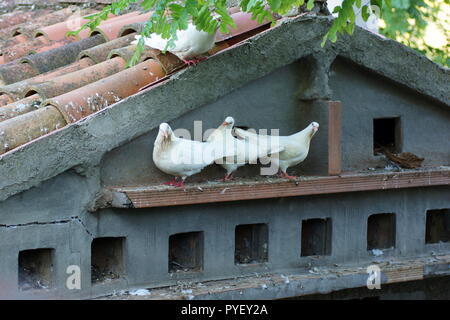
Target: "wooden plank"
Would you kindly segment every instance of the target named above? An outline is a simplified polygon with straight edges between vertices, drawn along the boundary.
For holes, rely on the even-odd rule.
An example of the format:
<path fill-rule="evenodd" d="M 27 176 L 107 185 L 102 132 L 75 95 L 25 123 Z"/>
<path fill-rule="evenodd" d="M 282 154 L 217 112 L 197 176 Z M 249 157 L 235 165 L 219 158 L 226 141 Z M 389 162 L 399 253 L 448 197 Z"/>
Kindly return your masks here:
<path fill-rule="evenodd" d="M 118 188 L 108 188 L 108 192 L 124 194 L 131 203 L 131 207 L 138 208 L 173 206 L 206 203 L 224 202 L 272 198 L 313 195 L 376 190 L 382 190 L 443 185 L 450 185 L 450 169 L 412 170 L 404 172 L 358 173 L 334 176 L 299 178 L 295 180 L 275 179 L 266 179 L 262 181 L 243 181 L 227 183 L 207 184 L 198 184 L 188 185 L 184 188 L 179 188 L 164 186 L 149 186 Z M 108 203 L 113 207 L 121 207 L 113 204 Z"/>
<path fill-rule="evenodd" d="M 341 133 L 342 123 L 341 118 L 342 110 L 341 101 L 329 101 L 328 104 L 328 175 L 338 175 L 342 172 L 341 141 Z"/>
<path fill-rule="evenodd" d="M 387 278 L 387 283 L 394 283 L 405 282 L 409 281 L 422 280 L 424 277 L 424 266 L 422 265 L 419 265 L 415 266 L 403 267 L 387 271 L 384 272 Z"/>

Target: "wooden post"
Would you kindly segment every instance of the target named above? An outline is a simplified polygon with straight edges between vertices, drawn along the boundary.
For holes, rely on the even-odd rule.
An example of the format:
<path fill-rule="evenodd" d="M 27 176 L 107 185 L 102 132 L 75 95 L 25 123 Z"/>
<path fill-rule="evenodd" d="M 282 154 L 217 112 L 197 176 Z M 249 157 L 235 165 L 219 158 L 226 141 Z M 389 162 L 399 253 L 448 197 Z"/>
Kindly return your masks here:
<path fill-rule="evenodd" d="M 341 139 L 341 130 L 342 126 L 341 119 L 341 113 L 342 109 L 340 101 L 329 101 L 328 104 L 328 175 L 339 175 L 342 171 Z"/>

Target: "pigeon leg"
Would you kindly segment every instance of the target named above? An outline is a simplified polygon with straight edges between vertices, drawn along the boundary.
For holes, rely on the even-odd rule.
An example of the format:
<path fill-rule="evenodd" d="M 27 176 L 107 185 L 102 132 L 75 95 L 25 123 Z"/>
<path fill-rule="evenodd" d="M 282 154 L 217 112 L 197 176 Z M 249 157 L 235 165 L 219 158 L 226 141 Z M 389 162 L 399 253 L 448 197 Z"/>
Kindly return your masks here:
<path fill-rule="evenodd" d="M 296 179 L 297 177 L 295 176 L 291 176 L 287 174 L 287 172 L 280 171 L 282 170 L 280 168 L 278 175 L 279 177 L 289 179 Z"/>
<path fill-rule="evenodd" d="M 183 58 L 183 62 L 184 62 L 189 66 L 198 64 L 198 63 L 207 59 L 206 57 L 198 57 L 196 58 L 188 59 L 184 60 Z"/>
<path fill-rule="evenodd" d="M 180 183 L 177 181 L 177 177 L 176 176 L 173 180 L 163 183 L 163 185 L 174 186 L 178 185 Z"/>
<path fill-rule="evenodd" d="M 234 179 L 233 175 L 233 171 L 232 173 L 226 174 L 223 180 L 224 181 L 230 181 Z"/>
<path fill-rule="evenodd" d="M 187 177 L 182 177 L 181 181 L 178 182 L 173 185 L 173 186 L 182 188 L 183 187 L 185 186 L 185 181 Z"/>

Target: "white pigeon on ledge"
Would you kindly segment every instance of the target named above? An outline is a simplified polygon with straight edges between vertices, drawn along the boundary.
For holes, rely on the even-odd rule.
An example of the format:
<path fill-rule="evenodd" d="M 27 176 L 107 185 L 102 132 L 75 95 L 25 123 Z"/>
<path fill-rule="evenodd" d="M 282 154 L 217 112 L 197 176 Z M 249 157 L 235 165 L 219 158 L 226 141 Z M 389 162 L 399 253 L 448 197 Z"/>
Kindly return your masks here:
<path fill-rule="evenodd" d="M 291 179 L 295 179 L 295 176 L 289 176 L 287 173 L 287 169 L 296 165 L 304 161 L 308 154 L 311 140 L 319 128 L 319 124 L 317 122 L 313 122 L 306 128 L 299 132 L 289 136 L 277 136 L 261 135 L 237 128 L 235 130 L 237 135 L 242 138 L 246 138 L 256 143 L 268 145 L 271 145 L 271 140 L 276 139 L 284 150 L 278 153 L 278 157 L 273 157 L 271 160 L 277 164 L 279 169 L 278 173 L 280 177 Z"/>
<path fill-rule="evenodd" d="M 227 172 L 223 181 L 233 180 L 232 175 L 238 168 L 247 164 L 257 164 L 258 159 L 265 157 L 271 154 L 277 153 L 284 150 L 274 138 L 270 145 L 266 144 L 265 141 L 257 141 L 250 139 L 238 139 L 233 136 L 232 132 L 235 122 L 234 117 L 227 117 L 223 123 L 208 137 L 207 142 L 215 143 L 217 145 L 222 145 L 226 154 L 234 154 L 233 156 L 214 161 L 224 168 Z"/>
<path fill-rule="evenodd" d="M 196 26 L 189 22 L 187 30 L 178 30 L 174 48 L 168 50 L 189 65 L 196 64 L 201 61 L 207 59 L 203 55 L 213 48 L 215 43 L 216 32 L 211 33 L 211 34 L 204 31 L 197 30 Z M 168 39 L 164 39 L 159 35 L 153 34 L 149 37 L 144 38 L 144 42 L 146 46 L 156 49 L 163 51 L 165 49 L 168 41 Z M 137 44 L 141 37 L 138 34 L 132 44 Z"/>
<path fill-rule="evenodd" d="M 195 141 L 176 137 L 170 126 L 166 123 L 160 124 L 158 135 L 154 143 L 153 156 L 153 160 L 157 168 L 166 173 L 175 176 L 174 180 L 164 184 L 178 187 L 182 187 L 187 177 L 198 173 L 213 162 L 226 156 L 232 155 L 232 153 L 224 153 L 220 144 Z M 181 181 L 177 180 L 181 177 Z"/>

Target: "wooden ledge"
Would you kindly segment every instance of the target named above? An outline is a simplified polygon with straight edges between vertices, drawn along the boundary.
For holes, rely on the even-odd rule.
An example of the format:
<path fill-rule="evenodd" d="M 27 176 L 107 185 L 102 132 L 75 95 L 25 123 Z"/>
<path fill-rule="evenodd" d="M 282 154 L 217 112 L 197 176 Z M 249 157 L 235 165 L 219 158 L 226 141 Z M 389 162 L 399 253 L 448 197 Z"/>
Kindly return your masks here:
<path fill-rule="evenodd" d="M 313 195 L 378 190 L 382 190 L 445 185 L 450 185 L 450 167 L 440 167 L 431 169 L 411 170 L 400 172 L 388 172 L 384 171 L 363 173 L 349 173 L 336 176 L 303 177 L 295 180 L 268 178 L 260 178 L 256 180 L 238 180 L 231 182 L 223 182 L 196 184 L 187 185 L 183 188 L 154 185 L 134 187 L 118 187 L 105 189 L 103 197 L 96 208 L 114 207 L 119 208 L 143 208 L 173 206 L 221 202 L 261 199 Z"/>

